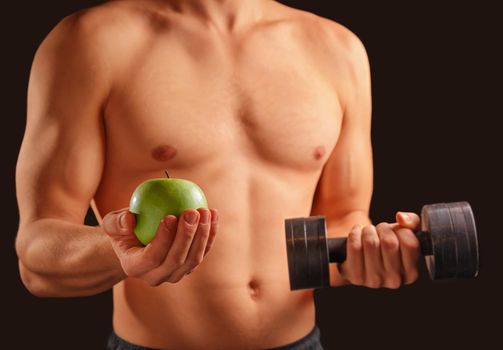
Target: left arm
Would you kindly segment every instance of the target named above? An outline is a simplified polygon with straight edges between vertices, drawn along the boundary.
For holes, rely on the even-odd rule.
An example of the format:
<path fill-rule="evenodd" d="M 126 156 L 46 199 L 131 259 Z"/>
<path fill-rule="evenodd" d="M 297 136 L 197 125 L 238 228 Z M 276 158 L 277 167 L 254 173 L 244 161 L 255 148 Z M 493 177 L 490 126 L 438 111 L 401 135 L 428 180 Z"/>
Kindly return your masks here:
<path fill-rule="evenodd" d="M 327 228 L 331 236 L 347 236 L 354 225 L 359 224 L 363 226 L 371 223 L 368 215 L 373 187 L 373 171 L 371 137 L 371 89 L 369 64 L 365 50 L 361 42 L 353 35 L 351 46 L 347 50 L 349 67 L 344 88 L 339 90 L 339 94 L 343 109 L 343 118 L 339 138 L 335 147 L 325 165 L 318 183 L 310 215 L 325 215 L 327 223 Z M 340 285 L 345 283 L 336 269 L 331 266 L 331 280 L 334 285 Z"/>
<path fill-rule="evenodd" d="M 339 139 L 322 172 L 316 191 L 311 212 L 312 215 L 325 215 L 330 236 L 347 236 L 347 259 L 343 264 L 330 264 L 330 282 L 333 287 L 348 284 L 360 285 L 372 288 L 397 288 L 403 283 L 413 283 L 417 278 L 417 262 L 419 255 L 419 243 L 412 231 L 419 225 L 419 217 L 412 213 L 397 213 L 397 224 L 380 223 L 376 226 L 372 225 L 368 215 L 373 186 L 373 172 L 371 138 L 371 93 L 370 70 L 367 56 L 363 45 L 354 34 L 350 33 L 345 37 L 345 61 L 339 62 L 344 67 L 343 74 L 338 75 L 339 79 L 345 83 L 337 91 L 342 105 L 343 117 Z"/>

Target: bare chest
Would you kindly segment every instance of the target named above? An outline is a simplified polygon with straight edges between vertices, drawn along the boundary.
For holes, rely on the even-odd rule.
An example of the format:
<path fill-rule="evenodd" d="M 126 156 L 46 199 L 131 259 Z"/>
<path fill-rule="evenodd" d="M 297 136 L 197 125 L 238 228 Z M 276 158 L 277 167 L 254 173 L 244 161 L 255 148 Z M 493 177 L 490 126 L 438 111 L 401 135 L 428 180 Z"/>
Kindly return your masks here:
<path fill-rule="evenodd" d="M 324 163 L 336 143 L 340 129 L 341 117 L 340 106 L 335 92 L 317 71 L 301 60 L 285 56 L 267 59 L 267 52 L 252 59 L 248 59 L 241 62 L 231 62 L 212 57 L 200 60 L 177 54 L 146 54 L 125 79 L 113 98 L 107 121 L 107 141 L 109 157 L 131 171 L 153 172 L 166 168 L 187 168 L 219 159 L 231 162 L 239 157 L 303 171 L 318 170 Z"/>

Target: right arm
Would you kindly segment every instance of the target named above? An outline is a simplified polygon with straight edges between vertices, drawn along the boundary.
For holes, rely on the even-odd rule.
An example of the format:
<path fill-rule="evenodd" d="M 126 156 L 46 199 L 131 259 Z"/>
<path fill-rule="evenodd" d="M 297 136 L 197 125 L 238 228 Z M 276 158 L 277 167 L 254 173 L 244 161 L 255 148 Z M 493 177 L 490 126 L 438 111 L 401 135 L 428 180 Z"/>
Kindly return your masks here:
<path fill-rule="evenodd" d="M 107 214 L 100 227 L 87 226 L 83 224 L 90 203 L 98 187 L 104 167 L 105 149 L 103 111 L 111 86 L 111 67 L 107 61 L 102 40 L 90 24 L 77 15 L 64 19 L 46 38 L 35 55 L 29 82 L 26 128 L 16 168 L 16 189 L 20 218 L 16 244 L 21 279 L 30 292 L 38 296 L 81 296 L 95 294 L 106 290 L 128 276 L 141 278 L 151 285 L 157 285 L 163 282 L 177 282 L 188 272 L 196 267 L 213 242 L 217 225 L 216 212 L 202 209 L 185 211 L 196 216 L 196 223 L 189 224 L 172 216 L 165 218 L 154 239 L 147 247 L 142 247 L 133 235 L 134 215 L 123 209 Z"/>
<path fill-rule="evenodd" d="M 37 51 L 33 62 L 28 90 L 27 121 L 16 169 L 16 188 L 20 217 L 20 222 L 16 242 L 21 277 L 26 287 L 35 295 L 66 296 L 94 294 L 106 290 L 125 276 L 108 238 L 101 228 L 83 225 L 85 215 L 99 183 L 104 164 L 105 145 L 102 111 L 110 86 L 110 80 L 106 73 L 106 62 L 98 60 L 98 52 L 92 45 L 92 37 L 78 17 L 67 17 L 46 38 Z"/>

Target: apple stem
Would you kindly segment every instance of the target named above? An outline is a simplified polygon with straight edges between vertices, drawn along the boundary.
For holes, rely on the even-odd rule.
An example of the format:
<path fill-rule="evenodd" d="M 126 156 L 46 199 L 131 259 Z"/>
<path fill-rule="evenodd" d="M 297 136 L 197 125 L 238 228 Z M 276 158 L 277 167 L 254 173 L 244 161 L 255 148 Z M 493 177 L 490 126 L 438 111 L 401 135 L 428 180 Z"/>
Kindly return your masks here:
<path fill-rule="evenodd" d="M 165 174 L 166 174 L 167 178 L 171 178 L 170 177 L 168 173 L 167 170 L 164 170 Z"/>

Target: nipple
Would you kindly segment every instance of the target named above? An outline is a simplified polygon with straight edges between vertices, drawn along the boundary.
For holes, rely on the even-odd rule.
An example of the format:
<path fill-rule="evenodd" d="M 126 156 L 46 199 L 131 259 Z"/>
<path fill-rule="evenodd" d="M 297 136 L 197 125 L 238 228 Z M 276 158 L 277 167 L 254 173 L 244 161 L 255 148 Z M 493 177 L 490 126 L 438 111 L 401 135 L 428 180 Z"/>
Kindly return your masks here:
<path fill-rule="evenodd" d="M 160 161 L 167 161 L 175 157 L 177 151 L 174 147 L 167 145 L 160 145 L 153 150 L 151 154 L 154 159 Z"/>
<path fill-rule="evenodd" d="M 313 155 L 316 160 L 318 160 L 322 159 L 326 152 L 326 150 L 324 146 L 322 145 L 318 146 L 314 149 Z"/>

